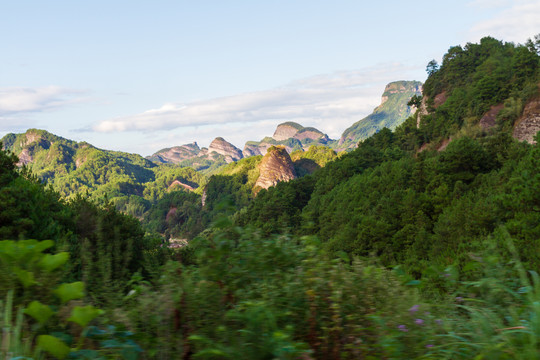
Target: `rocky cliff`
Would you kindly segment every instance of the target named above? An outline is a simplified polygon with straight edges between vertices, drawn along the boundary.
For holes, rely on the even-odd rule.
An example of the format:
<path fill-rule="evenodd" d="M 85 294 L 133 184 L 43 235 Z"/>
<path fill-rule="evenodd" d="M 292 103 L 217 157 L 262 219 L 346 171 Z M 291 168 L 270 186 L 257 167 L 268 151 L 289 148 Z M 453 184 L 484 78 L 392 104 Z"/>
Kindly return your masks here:
<path fill-rule="evenodd" d="M 312 127 L 306 127 L 294 122 L 286 122 L 278 125 L 272 137 L 266 137 L 260 141 L 250 141 L 246 143 L 243 152 L 244 157 L 259 155 L 264 155 L 270 147 L 278 145 L 283 146 L 290 153 L 295 150 L 306 150 L 313 145 L 324 145 L 331 146 L 336 140 L 330 140 L 328 136 L 317 129 Z"/>
<path fill-rule="evenodd" d="M 294 137 L 295 134 L 302 129 L 303 129 L 303 126 L 294 122 L 284 122 L 286 123 L 279 124 L 276 129 L 272 138 L 277 141 L 281 141 L 290 138 Z"/>
<path fill-rule="evenodd" d="M 146 158 L 157 163 L 167 163 L 178 164 L 184 160 L 193 158 L 199 155 L 201 150 L 196 142 L 179 146 L 175 146 L 170 148 L 163 149 L 157 152 L 152 155 Z"/>
<path fill-rule="evenodd" d="M 225 156 L 226 163 L 230 163 L 234 161 L 237 161 L 243 158 L 242 151 L 233 145 L 222 138 L 217 136 L 211 143 L 208 149 L 208 153 L 215 152 L 221 155 Z"/>
<path fill-rule="evenodd" d="M 413 95 L 421 95 L 422 83 L 417 81 L 397 81 L 388 84 L 385 89 L 382 95 L 381 103 L 371 114 L 357 122 L 347 129 L 343 133 L 336 148 L 338 151 L 342 150 L 355 148 L 358 142 L 367 138 L 385 127 L 393 130 L 410 116 L 413 111 L 407 104 Z"/>
<path fill-rule="evenodd" d="M 262 159 L 259 165 L 259 170 L 260 174 L 255 184 L 255 189 L 262 188 L 266 189 L 277 184 L 278 182 L 285 181 L 289 181 L 297 177 L 292 161 L 284 146 L 271 146 L 268 150 L 266 154 Z"/>
<path fill-rule="evenodd" d="M 526 105 L 522 115 L 515 124 L 513 132 L 513 137 L 520 141 L 527 141 L 528 143 L 535 144 L 534 138 L 536 134 L 540 131 L 540 99 L 537 98 L 531 101 Z"/>

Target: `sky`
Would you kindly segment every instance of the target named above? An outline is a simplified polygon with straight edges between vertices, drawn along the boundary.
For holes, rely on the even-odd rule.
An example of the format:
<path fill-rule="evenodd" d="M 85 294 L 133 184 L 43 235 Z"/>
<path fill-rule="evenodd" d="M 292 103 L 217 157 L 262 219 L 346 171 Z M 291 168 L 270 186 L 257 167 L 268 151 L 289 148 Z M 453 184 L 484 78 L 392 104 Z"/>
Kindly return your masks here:
<path fill-rule="evenodd" d="M 245 142 L 271 136 L 278 124 L 289 120 L 315 127 L 336 139 L 353 123 L 368 115 L 379 104 L 386 83 L 400 80 L 426 80 L 426 64 L 433 59 L 439 61 L 451 46 L 477 42 L 486 35 L 508 42 L 522 43 L 540 32 L 540 0 L 520 0 L 388 1 L 380 2 L 356 0 L 230 0 L 226 1 L 118 0 L 75 1 L 71 0 L 0 0 L 0 138 L 9 132 L 22 133 L 31 128 L 43 129 L 72 140 L 88 142 L 100 148 L 137 153 L 146 156 L 164 148 L 194 142 L 206 148 L 215 137 L 220 136 L 242 149 Z"/>

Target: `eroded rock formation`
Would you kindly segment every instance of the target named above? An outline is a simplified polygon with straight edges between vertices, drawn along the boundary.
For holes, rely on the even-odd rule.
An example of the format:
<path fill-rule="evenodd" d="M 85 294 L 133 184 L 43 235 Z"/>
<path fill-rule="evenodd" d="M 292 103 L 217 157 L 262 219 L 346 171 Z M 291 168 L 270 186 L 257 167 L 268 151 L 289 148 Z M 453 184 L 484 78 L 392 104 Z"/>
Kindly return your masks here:
<path fill-rule="evenodd" d="M 266 189 L 277 184 L 278 182 L 285 181 L 289 181 L 297 177 L 294 168 L 293 163 L 284 146 L 273 146 L 268 149 L 259 166 L 260 175 L 255 184 L 255 189 L 257 187 Z"/>
<path fill-rule="evenodd" d="M 522 115 L 515 124 L 513 132 L 513 137 L 520 141 L 527 141 L 528 143 L 535 144 L 534 138 L 536 134 L 540 131 L 540 99 L 534 99 L 526 105 Z"/>
<path fill-rule="evenodd" d="M 239 160 L 243 158 L 242 151 L 233 145 L 222 138 L 217 136 L 211 143 L 208 149 L 208 153 L 215 152 L 224 156 L 225 156 L 226 162 L 228 163 Z"/>

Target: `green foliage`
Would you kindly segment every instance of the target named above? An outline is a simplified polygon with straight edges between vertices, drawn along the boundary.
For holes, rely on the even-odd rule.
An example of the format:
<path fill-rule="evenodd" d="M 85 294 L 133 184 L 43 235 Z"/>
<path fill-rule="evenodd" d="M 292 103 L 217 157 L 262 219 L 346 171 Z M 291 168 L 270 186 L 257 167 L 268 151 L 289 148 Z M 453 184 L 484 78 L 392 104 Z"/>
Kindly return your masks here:
<path fill-rule="evenodd" d="M 0 304 L 2 315 L 3 328 L 0 352 L 3 358 L 22 358 L 22 356 L 31 356 L 40 360 L 42 351 L 58 359 L 64 359 L 72 355 L 76 358 L 81 353 L 85 340 L 89 340 L 86 327 L 104 312 L 91 305 L 82 306 L 67 304 L 72 300 L 79 300 L 85 297 L 83 282 L 65 283 L 55 286 L 60 280 L 62 266 L 69 260 L 64 252 L 53 255 L 44 252 L 55 244 L 51 241 L 22 240 L 18 241 L 4 240 L 0 242 L 0 272 L 4 275 L 2 279 L 8 286 L 7 291 L 1 291 L 2 296 L 6 294 L 6 305 Z M 112 358 L 137 359 L 134 357 L 124 357 L 123 353 L 109 350 L 109 346 L 104 346 L 105 350 L 96 351 L 96 356 L 86 357 L 90 359 L 109 358 L 109 356 L 101 357 L 100 353 L 104 355 L 110 354 Z M 75 333 L 65 326 L 66 321 L 78 324 L 81 330 Z M 16 324 L 12 325 L 12 312 L 18 307 Z M 23 295 L 14 299 L 13 295 L 24 291 Z M 29 275 L 23 278 L 18 274 L 22 271 Z M 59 305 L 53 296 L 53 294 L 62 301 Z M 65 318 L 65 313 L 70 313 L 69 317 Z M 23 313 L 29 317 L 23 319 Z M 34 280 L 29 283 L 28 278 Z"/>
<path fill-rule="evenodd" d="M 62 303 L 66 303 L 69 301 L 80 298 L 84 296 L 84 282 L 75 282 L 73 283 L 66 283 L 62 284 L 56 289 L 52 292 L 61 300 Z"/>
<path fill-rule="evenodd" d="M 323 167 L 328 163 L 336 159 L 337 155 L 335 151 L 325 146 L 313 145 L 309 147 L 308 151 L 298 150 L 291 153 L 291 159 L 294 163 L 295 171 L 298 177 L 301 177 L 311 173 Z"/>
<path fill-rule="evenodd" d="M 492 106 L 505 103 L 505 107 L 502 113 L 498 118 L 498 126 L 508 130 L 521 112 L 520 104 L 516 108 L 516 103 L 520 103 L 528 100 L 537 93 L 537 85 L 540 74 L 540 57 L 535 51 L 531 51 L 530 47 L 499 41 L 490 37 L 482 38 L 479 44 L 468 43 L 464 48 L 459 46 L 451 47 L 445 55 L 440 69 L 431 72 L 423 88 L 427 100 L 429 115 L 423 115 L 421 120 L 420 135 L 424 142 L 437 141 L 443 138 L 447 138 L 458 130 L 464 123 L 465 118 L 476 125 L 480 119 Z"/>
<path fill-rule="evenodd" d="M 378 345 L 378 326 L 368 314 L 382 313 L 391 316 L 397 312 L 405 312 L 415 301 L 414 290 L 403 286 L 391 272 L 355 259 L 333 260 L 320 251 L 316 239 L 281 236 L 261 237 L 259 233 L 233 226 L 228 219 L 221 219 L 207 235 L 191 242 L 195 256 L 195 264 L 183 266 L 170 264 L 165 270 L 159 291 L 146 290 L 137 297 L 131 321 L 140 322 L 137 333 L 143 333 L 150 346 L 160 346 L 154 350 L 163 358 L 171 357 L 173 345 L 177 354 L 193 353 L 194 358 L 293 359 L 310 353 L 317 358 L 336 358 L 336 354 L 341 354 L 342 358 L 358 358 L 358 354 L 380 357 L 387 353 Z M 160 310 L 146 307 L 148 303 L 160 304 Z M 176 315 L 167 317 L 162 314 L 172 313 Z"/>
<path fill-rule="evenodd" d="M 70 352 L 70 347 L 61 340 L 56 337 L 49 335 L 39 335 L 37 341 L 37 345 L 39 348 L 52 355 L 57 359 L 65 359 Z"/>

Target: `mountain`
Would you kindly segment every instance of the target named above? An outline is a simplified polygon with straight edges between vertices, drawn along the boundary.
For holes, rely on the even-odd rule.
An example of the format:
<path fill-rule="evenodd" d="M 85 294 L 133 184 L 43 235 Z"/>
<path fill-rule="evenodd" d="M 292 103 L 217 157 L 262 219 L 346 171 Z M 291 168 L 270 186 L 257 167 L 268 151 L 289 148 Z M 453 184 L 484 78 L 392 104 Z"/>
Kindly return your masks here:
<path fill-rule="evenodd" d="M 146 157 L 147 159 L 156 163 L 168 163 L 177 164 L 184 160 L 193 158 L 197 156 L 201 151 L 201 150 L 196 142 L 179 146 L 175 146 L 170 148 L 166 148 L 159 151 L 150 156 Z"/>
<path fill-rule="evenodd" d="M 363 140 L 385 127 L 393 130 L 412 114 L 415 109 L 406 105 L 413 95 L 421 96 L 422 83 L 417 81 L 397 81 L 388 84 L 383 92 L 381 103 L 378 107 L 374 109 L 373 113 L 355 123 L 344 131 L 337 146 L 337 150 L 351 149 L 356 147 L 359 141 Z"/>
<path fill-rule="evenodd" d="M 519 248 L 520 258 L 531 268 L 540 268 L 539 251 L 530 251 L 539 247 L 540 215 L 536 204 L 540 198 L 540 149 L 538 144 L 540 115 L 540 48 L 501 42 L 490 37 L 481 39 L 480 44 L 451 47 L 444 56 L 442 65 L 432 64 L 429 76 L 423 86 L 421 104 L 415 116 L 410 116 L 392 131 L 385 128 L 360 143 L 357 148 L 341 156 L 310 176 L 300 178 L 261 192 L 239 216 L 239 223 L 262 229 L 265 233 L 294 232 L 299 235 L 315 235 L 323 244 L 324 249 L 333 254 L 344 252 L 359 256 L 376 256 L 387 266 L 402 265 L 419 278 L 434 264 L 443 269 L 450 265 L 461 268 L 470 263 L 470 255 L 491 240 L 494 248 L 506 249 L 505 244 Z M 379 113 L 394 99 L 415 94 L 421 84 L 414 83 L 408 95 L 404 83 L 398 82 L 387 87 Z"/>
<path fill-rule="evenodd" d="M 289 181 L 297 177 L 293 163 L 285 147 L 283 146 L 273 146 L 269 148 L 259 164 L 259 176 L 255 184 L 255 188 L 259 188 L 266 189 L 277 184 L 278 182 Z"/>
<path fill-rule="evenodd" d="M 230 163 L 234 161 L 237 161 L 243 158 L 242 151 L 230 143 L 225 140 L 221 137 L 216 137 L 211 143 L 208 149 L 208 153 L 217 152 L 215 153 L 225 156 L 226 163 Z"/>
<path fill-rule="evenodd" d="M 158 165 L 140 155 L 99 149 L 85 142 L 77 142 L 60 137 L 43 130 L 31 129 L 22 134 L 8 134 L 0 140 L 3 144 L 3 148 L 11 151 L 20 158 L 18 165 L 24 165 L 43 182 L 47 182 L 63 197 L 72 198 L 79 194 L 87 194 L 96 201 L 106 197 L 124 210 L 130 207 L 138 214 L 168 191 L 172 184 L 177 184 L 186 189 L 195 189 L 206 182 L 205 177 L 193 169 L 167 164 Z"/>
<path fill-rule="evenodd" d="M 296 150 L 307 150 L 312 145 L 321 145 L 332 146 L 336 141 L 329 139 L 328 136 L 317 129 L 312 127 L 306 127 L 294 122 L 286 122 L 278 125 L 272 137 L 266 137 L 259 141 L 250 141 L 246 142 L 243 152 L 244 157 L 259 155 L 264 155 L 271 146 L 281 145 L 290 153 Z"/>
<path fill-rule="evenodd" d="M 218 137 L 213 140 L 208 148 L 199 148 L 196 142 L 188 144 L 163 149 L 146 158 L 158 164 L 162 163 L 171 164 L 175 164 L 186 167 L 191 167 L 196 170 L 206 173 L 211 173 L 225 164 L 240 160 L 243 156 L 242 151 L 221 137 Z"/>

